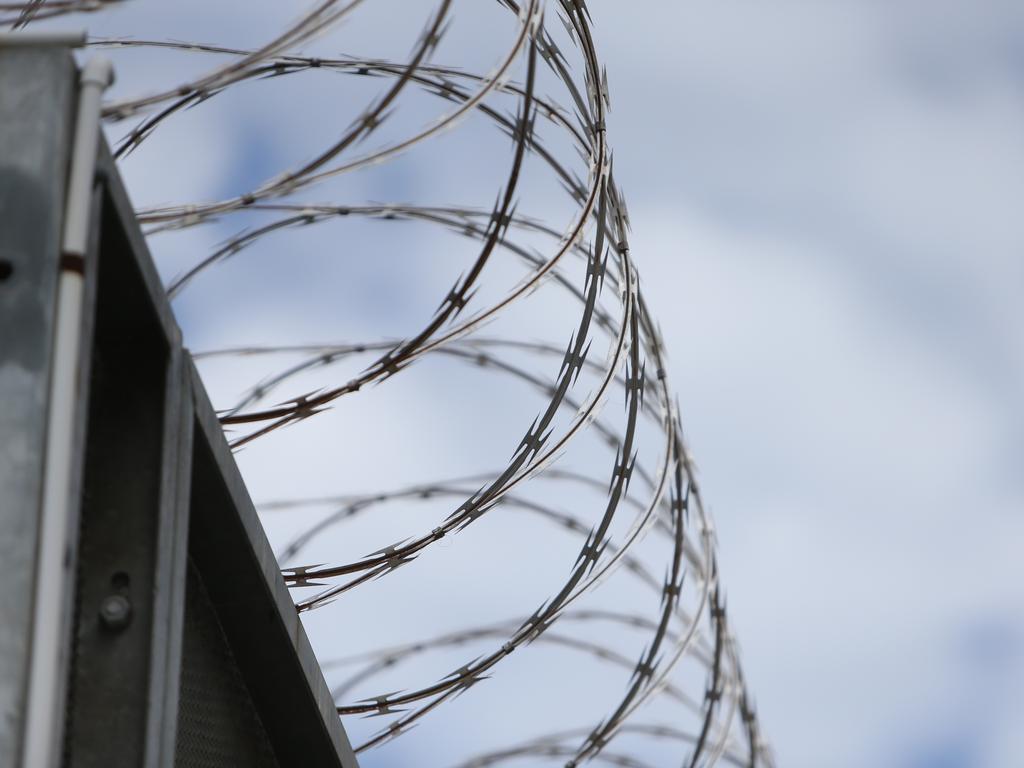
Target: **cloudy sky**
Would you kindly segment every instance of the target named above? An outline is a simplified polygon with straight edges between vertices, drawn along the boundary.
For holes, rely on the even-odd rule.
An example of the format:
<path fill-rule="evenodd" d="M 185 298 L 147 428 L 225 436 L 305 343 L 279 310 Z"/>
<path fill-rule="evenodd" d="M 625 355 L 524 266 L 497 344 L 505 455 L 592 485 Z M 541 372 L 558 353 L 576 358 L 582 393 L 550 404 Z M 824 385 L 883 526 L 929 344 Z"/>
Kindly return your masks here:
<path fill-rule="evenodd" d="M 1024 186 L 1024 8 L 1013 3 L 923 2 L 746 3 L 684 1 L 642 14 L 614 3 L 592 3 L 612 79 L 617 168 L 629 193 L 646 290 L 670 338 L 686 424 L 718 522 L 731 603 L 766 727 L 784 765 L 1013 766 L 1024 760 L 1024 573 L 1018 548 L 1024 534 L 1024 304 L 1024 221 L 1018 212 Z"/>
<path fill-rule="evenodd" d="M 1011 768 L 1024 764 L 1024 412 L 1024 215 L 1024 5 L 996 0 L 629 3 L 589 0 L 598 47 L 609 71 L 615 172 L 628 196 L 642 289 L 663 327 L 688 438 L 717 527 L 728 605 L 763 725 L 782 767 Z M 356 339 L 407 331 L 449 283 L 457 256 L 432 251 L 420 229 L 355 226 L 293 248 L 320 249 L 304 266 L 320 279 L 291 291 L 280 291 L 280 275 L 257 254 L 242 267 L 227 267 L 176 304 L 188 341 L 196 350 L 229 343 Z M 346 105 L 377 87 L 347 81 L 341 98 L 307 84 L 226 96 L 184 116 L 123 166 L 132 194 L 140 205 L 235 193 L 303 157 L 347 124 Z M 416 387 L 383 387 L 358 408 L 339 407 L 318 427 L 239 455 L 257 501 L 294 492 L 295 486 L 326 492 L 379 487 L 399 465 L 413 482 L 475 464 L 476 452 L 437 415 L 448 374 L 425 365 Z M 340 186 L 333 199 L 414 200 L 491 206 L 508 148 L 472 123 L 436 144 L 453 161 L 406 159 Z M 95 32 L 252 46 L 298 11 L 292 6 L 183 3 L 170 8 L 135 2 L 87 21 Z M 432 6 L 418 0 L 382 0 L 316 44 L 327 50 L 402 58 Z M 464 0 L 455 4 L 456 24 L 435 59 L 487 71 L 511 30 Z M 119 59 L 120 93 L 137 93 L 154 80 L 176 85 L 192 62 L 153 52 Z M 238 223 L 207 228 L 152 246 L 168 276 L 240 228 Z M 251 373 L 243 366 L 207 366 L 210 388 L 225 406 Z M 463 425 L 491 418 L 502 451 L 512 437 L 486 397 L 461 399 Z M 336 437 L 361 431 L 377 435 L 369 450 L 387 451 L 388 472 Z M 540 181 L 531 200 L 554 221 L 571 209 Z M 281 473 L 281 456 L 304 445 L 331 446 L 326 454 Z M 327 246 L 350 255 L 373 247 L 376 266 L 324 256 Z M 412 753 L 369 754 L 366 765 L 409 765 Z M 448 616 L 487 614 L 487 600 L 469 597 Z M 486 173 L 478 159 L 499 158 Z M 403 117 L 420 120 L 416 102 Z"/>

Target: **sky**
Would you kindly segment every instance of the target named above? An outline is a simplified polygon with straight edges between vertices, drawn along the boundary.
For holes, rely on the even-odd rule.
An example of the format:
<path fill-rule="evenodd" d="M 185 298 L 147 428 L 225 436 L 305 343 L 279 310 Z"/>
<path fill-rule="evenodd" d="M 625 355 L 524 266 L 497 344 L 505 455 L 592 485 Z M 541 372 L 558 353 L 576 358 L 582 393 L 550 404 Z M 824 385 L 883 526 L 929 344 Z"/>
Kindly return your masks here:
<path fill-rule="evenodd" d="M 1023 223 L 1016 208 L 1022 192 L 1024 12 L 1011 3 L 726 3 L 675 4 L 657 28 L 608 4 L 604 19 L 606 60 L 613 76 L 617 165 L 631 197 L 634 226 L 649 298 L 675 344 L 674 366 L 690 441 L 715 511 L 733 611 L 764 720 L 784 764 L 799 765 L 1013 766 L 1021 759 L 1023 594 L 1019 553 L 1024 509 L 1024 412 L 1019 395 L 1024 371 Z M 652 71 L 662 72 L 665 99 L 622 86 Z"/>
<path fill-rule="evenodd" d="M 687 438 L 715 524 L 729 611 L 764 730 L 782 767 L 1011 768 L 1024 764 L 1024 404 L 1024 216 L 1024 5 L 996 0 L 622 3 L 589 0 L 597 45 L 609 74 L 615 175 L 627 193 L 641 289 L 662 326 Z M 465 254 L 420 225 L 382 227 L 366 222 L 293 235 L 283 255 L 270 247 L 224 266 L 174 304 L 190 347 L 204 350 L 219 344 L 353 339 L 400 333 L 432 310 Z M 414 381 L 387 386 L 238 456 L 256 501 L 305 492 L 341 493 L 483 469 L 532 414 L 522 391 L 469 372 L 452 392 L 450 367 L 425 363 Z M 183 115 L 121 166 L 137 205 L 223 196 L 252 185 L 328 140 L 380 85 L 347 80 L 339 86 L 313 78 L 228 93 Z M 316 191 L 316 199 L 404 200 L 491 205 L 510 149 L 504 138 L 471 119 L 430 149 Z M 136 1 L 87 20 L 94 33 L 255 45 L 299 8 L 186 2 L 171 9 Z M 380 643 L 410 624 L 438 629 L 466 617 L 498 617 L 492 597 L 511 575 L 531 600 L 548 575 L 539 553 L 528 555 L 536 574 L 522 573 L 521 548 L 538 540 L 514 525 L 478 534 L 493 560 L 494 585 L 474 591 L 440 561 L 432 573 L 460 596 L 378 616 Z M 324 50 L 403 58 L 432 6 L 418 1 L 379 0 L 315 44 Z M 491 693 L 386 749 L 367 754 L 366 766 L 408 765 L 496 698 L 513 705 L 525 732 L 544 707 L 495 681 Z M 486 72 L 512 27 L 464 0 L 435 59 Z M 119 96 L 181 81 L 196 62 L 152 51 L 118 56 Z M 151 243 L 167 277 L 242 226 L 226 222 Z M 228 405 L 259 368 L 246 361 L 203 365 L 216 405 Z M 555 185 L 537 176 L 523 209 L 561 223 L 571 210 Z M 416 581 L 396 573 L 394 588 L 350 600 L 348 616 L 368 617 Z M 309 619 L 317 651 L 356 641 L 345 621 Z M 562 316 L 553 297 L 543 311 L 513 316 L 508 326 L 539 338 Z M 437 104 L 413 99 L 398 116 L 414 124 L 436 113 Z M 269 513 L 263 518 L 275 543 L 288 537 L 290 525 Z M 515 726 L 484 720 L 473 728 L 493 734 Z M 495 285 L 520 274 L 504 266 L 494 273 Z M 369 526 L 352 537 L 371 542 L 381 532 Z M 584 692 L 604 686 L 588 672 Z"/>

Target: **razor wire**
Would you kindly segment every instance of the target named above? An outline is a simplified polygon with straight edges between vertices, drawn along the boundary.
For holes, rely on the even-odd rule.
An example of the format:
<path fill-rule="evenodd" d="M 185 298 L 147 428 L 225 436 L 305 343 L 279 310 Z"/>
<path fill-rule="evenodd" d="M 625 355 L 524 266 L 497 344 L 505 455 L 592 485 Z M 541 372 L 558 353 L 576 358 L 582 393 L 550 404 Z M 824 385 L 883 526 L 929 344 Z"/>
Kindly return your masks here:
<path fill-rule="evenodd" d="M 323 0 L 264 44 L 250 49 L 179 41 L 100 37 L 89 40 L 93 46 L 142 52 L 158 49 L 213 59 L 221 63 L 181 84 L 106 103 L 103 116 L 112 124 L 136 121 L 113 152 L 126 159 L 181 114 L 238 86 L 317 72 L 378 80 L 382 88 L 332 143 L 243 192 L 218 199 L 144 208 L 136 213 L 149 238 L 245 216 L 264 222 L 243 229 L 167 284 L 174 299 L 229 259 L 237 260 L 263 239 L 339 220 L 414 221 L 466 237 L 477 255 L 413 334 L 333 344 L 307 343 L 222 348 L 195 355 L 197 360 L 296 357 L 220 412 L 236 450 L 320 414 L 339 400 L 387 383 L 426 357 L 445 359 L 526 386 L 544 402 L 505 465 L 480 474 L 383 489 L 377 493 L 280 499 L 260 505 L 263 516 L 316 507 L 330 511 L 279 548 L 279 559 L 290 562 L 352 521 L 396 503 L 443 502 L 447 515 L 359 559 L 282 569 L 289 587 L 319 590 L 296 601 L 297 612 L 343 609 L 346 593 L 399 571 L 498 510 L 552 525 L 583 542 L 568 574 L 531 613 L 357 655 L 321 659 L 325 671 L 351 670 L 333 689 L 339 717 L 387 717 L 390 724 L 356 747 L 358 753 L 399 738 L 438 708 L 501 672 L 505 659 L 522 647 L 556 646 L 629 675 L 624 690 L 605 706 L 605 717 L 585 728 L 566 728 L 493 748 L 458 764 L 470 768 L 521 760 L 555 760 L 568 767 L 592 760 L 625 767 L 650 764 L 621 747 L 623 737 L 671 744 L 678 764 L 692 768 L 723 762 L 739 766 L 773 766 L 743 675 L 720 584 L 714 533 L 683 438 L 679 413 L 666 371 L 666 343 L 644 300 L 629 243 L 629 215 L 614 176 L 608 137 L 609 86 L 593 36 L 593 21 L 584 0 L 497 0 L 515 18 L 511 34 L 485 75 L 431 60 L 453 19 L 453 0 L 439 0 L 427 16 L 418 39 L 406 61 L 304 55 L 303 46 L 373 3 L 369 0 Z M 421 148 L 471 115 L 481 116 L 513 145 L 493 208 L 397 203 L 314 203 L 295 199 L 333 178 L 376 167 Z M 575 307 L 575 325 L 565 345 L 481 333 L 493 321 L 526 301 L 545 285 L 555 287 L 562 306 Z M 426 654 L 487 643 L 490 649 L 429 684 L 352 700 L 352 692 Z M 562 227 L 517 212 L 523 177 L 528 163 L 537 162 L 556 179 L 576 211 Z M 129 0 L 36 0 L 0 4 L 0 23 L 16 28 L 74 13 L 103 11 Z M 394 123 L 396 106 L 414 90 L 436 98 L 445 111 L 430 122 L 366 151 L 368 139 Z M 612 575 L 634 580 L 660 607 L 649 615 L 585 604 Z M 598 476 L 559 466 L 568 449 L 588 433 L 613 454 L 611 469 Z M 526 271 L 522 279 L 486 304 L 478 298 L 485 272 L 506 254 Z M 560 510 L 554 494 L 527 489 L 553 486 L 605 497 L 586 514 Z M 643 637 L 643 651 L 625 654 L 590 631 L 596 625 L 612 625 Z M 657 696 L 672 702 L 678 721 L 662 724 L 637 721 L 638 710 Z M 703 671 L 704 688 L 694 693 L 674 675 L 687 664 Z M 660 564 L 636 554 L 649 532 L 668 555 Z M 542 94 L 538 86 L 541 67 L 562 89 L 561 101 Z M 369 357 L 359 374 L 344 380 L 337 372 L 340 363 Z M 568 158 L 545 136 L 553 130 L 575 150 Z M 613 419 L 605 408 L 614 394 L 622 398 L 623 415 Z M 299 394 L 293 388 L 314 373 L 323 385 Z M 502 111 L 500 100 L 514 101 L 514 111 Z"/>

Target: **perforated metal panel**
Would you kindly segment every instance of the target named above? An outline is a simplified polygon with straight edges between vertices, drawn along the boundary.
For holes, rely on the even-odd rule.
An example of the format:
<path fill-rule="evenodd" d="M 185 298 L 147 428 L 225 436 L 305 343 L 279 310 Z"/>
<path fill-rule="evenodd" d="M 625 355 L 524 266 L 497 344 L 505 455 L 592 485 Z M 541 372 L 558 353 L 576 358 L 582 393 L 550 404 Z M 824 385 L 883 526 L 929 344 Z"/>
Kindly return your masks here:
<path fill-rule="evenodd" d="M 175 768 L 227 768 L 231 766 L 251 766 L 255 768 L 274 768 L 278 765 L 267 735 L 196 567 L 191 562 L 188 568 L 175 758 Z"/>

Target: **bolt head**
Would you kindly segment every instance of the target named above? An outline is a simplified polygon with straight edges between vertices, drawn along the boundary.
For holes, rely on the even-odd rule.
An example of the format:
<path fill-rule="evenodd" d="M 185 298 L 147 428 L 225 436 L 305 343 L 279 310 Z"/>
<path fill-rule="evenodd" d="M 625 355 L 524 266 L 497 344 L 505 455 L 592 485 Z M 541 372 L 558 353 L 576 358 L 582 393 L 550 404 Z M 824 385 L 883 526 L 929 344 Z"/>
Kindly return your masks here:
<path fill-rule="evenodd" d="M 131 605 L 127 598 L 121 595 L 109 595 L 102 601 L 99 611 L 99 617 L 104 626 L 112 630 L 118 631 L 122 630 L 129 624 L 131 617 Z"/>

